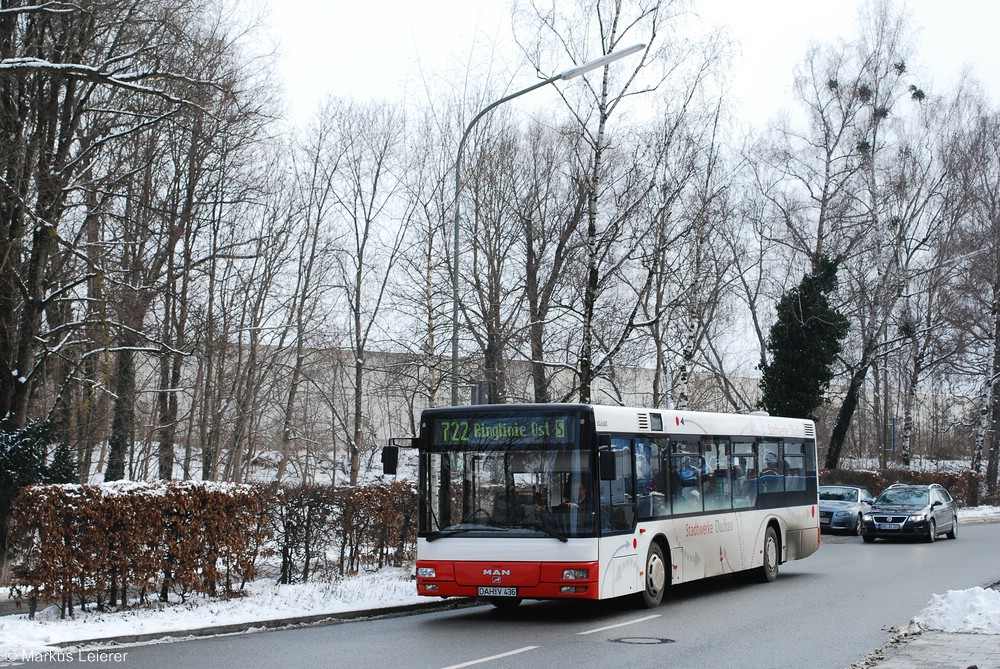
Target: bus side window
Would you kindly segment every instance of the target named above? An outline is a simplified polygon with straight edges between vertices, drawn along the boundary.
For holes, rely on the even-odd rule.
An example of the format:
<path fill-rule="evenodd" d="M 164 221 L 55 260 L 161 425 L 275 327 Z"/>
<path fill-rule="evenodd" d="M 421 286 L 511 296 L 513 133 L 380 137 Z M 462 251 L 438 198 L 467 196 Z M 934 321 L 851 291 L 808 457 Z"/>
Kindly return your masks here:
<path fill-rule="evenodd" d="M 805 461 L 804 448 L 802 443 L 785 441 L 784 446 L 784 460 L 786 471 L 786 490 L 791 491 L 801 491 L 806 490 L 806 465 Z"/>
<path fill-rule="evenodd" d="M 752 442 L 733 442 L 731 446 L 732 452 L 730 468 L 732 473 L 733 487 L 733 508 L 751 508 L 755 503 L 756 493 L 756 481 L 751 478 L 755 476 L 753 467 L 754 459 Z"/>
<path fill-rule="evenodd" d="M 670 457 L 673 511 L 677 513 L 687 513 L 702 511 L 702 486 L 701 457 L 696 453 L 673 453 Z"/>
<path fill-rule="evenodd" d="M 777 441 L 762 441 L 758 446 L 757 458 L 758 476 L 757 481 L 759 494 L 779 493 L 784 491 L 785 464 L 781 457 L 780 446 Z"/>
<path fill-rule="evenodd" d="M 708 482 L 704 485 L 705 495 L 705 510 L 727 510 L 732 508 L 732 474 L 728 452 L 728 442 L 724 439 L 716 439 L 705 444 L 704 457 L 709 465 Z"/>

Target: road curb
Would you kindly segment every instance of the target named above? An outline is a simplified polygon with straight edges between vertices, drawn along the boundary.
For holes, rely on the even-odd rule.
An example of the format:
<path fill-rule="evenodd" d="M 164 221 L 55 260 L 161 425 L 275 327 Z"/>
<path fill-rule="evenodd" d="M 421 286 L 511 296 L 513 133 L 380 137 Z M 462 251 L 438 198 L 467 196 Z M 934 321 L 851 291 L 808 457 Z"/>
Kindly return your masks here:
<path fill-rule="evenodd" d="M 314 627 L 339 624 L 356 620 L 386 618 L 403 616 L 418 612 L 451 610 L 483 605 L 480 600 L 464 598 L 456 599 L 373 609 L 319 614 L 278 619 L 263 620 L 200 628 L 125 635 L 51 643 L 53 647 L 68 648 L 99 646 L 130 645 L 164 639 L 172 639 L 230 635 L 245 633 L 252 631 L 288 629 L 299 627 Z"/>

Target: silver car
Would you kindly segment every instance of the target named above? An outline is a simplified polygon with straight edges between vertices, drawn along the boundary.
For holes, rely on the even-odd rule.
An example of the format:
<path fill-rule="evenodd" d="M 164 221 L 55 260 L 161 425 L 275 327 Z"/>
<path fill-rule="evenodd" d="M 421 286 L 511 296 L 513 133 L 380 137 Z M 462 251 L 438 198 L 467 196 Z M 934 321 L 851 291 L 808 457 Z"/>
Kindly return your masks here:
<path fill-rule="evenodd" d="M 820 526 L 822 531 L 837 532 L 847 532 L 859 536 L 862 532 L 864 514 L 870 511 L 870 504 L 865 500 L 870 500 L 873 496 L 867 488 L 857 486 L 839 485 L 824 485 L 819 487 Z"/>

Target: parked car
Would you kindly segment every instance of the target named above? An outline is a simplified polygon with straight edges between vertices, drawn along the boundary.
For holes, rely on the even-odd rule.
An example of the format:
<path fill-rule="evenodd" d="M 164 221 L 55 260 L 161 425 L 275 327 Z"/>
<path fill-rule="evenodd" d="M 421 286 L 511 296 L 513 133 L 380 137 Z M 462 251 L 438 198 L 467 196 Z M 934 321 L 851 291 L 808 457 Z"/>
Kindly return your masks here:
<path fill-rule="evenodd" d="M 822 531 L 839 532 L 847 532 L 857 535 L 862 533 L 862 519 L 864 514 L 870 510 L 870 502 L 873 495 L 867 488 L 855 486 L 841 485 L 821 485 L 819 491 L 820 527 Z"/>
<path fill-rule="evenodd" d="M 887 488 L 873 501 L 871 510 L 863 516 L 862 539 L 869 544 L 878 538 L 918 537 L 932 543 L 941 533 L 952 539 L 957 537 L 958 524 L 956 503 L 946 489 L 939 484 L 921 485 L 896 484 Z"/>

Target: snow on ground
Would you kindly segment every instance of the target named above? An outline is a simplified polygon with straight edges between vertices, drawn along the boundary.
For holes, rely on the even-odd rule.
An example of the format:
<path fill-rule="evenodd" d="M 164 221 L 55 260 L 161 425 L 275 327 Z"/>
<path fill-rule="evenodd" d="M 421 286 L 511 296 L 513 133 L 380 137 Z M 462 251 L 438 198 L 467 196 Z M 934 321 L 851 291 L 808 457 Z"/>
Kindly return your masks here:
<path fill-rule="evenodd" d="M 35 653 L 90 640 L 121 636 L 164 633 L 300 617 L 377 609 L 433 601 L 416 595 L 410 571 L 403 569 L 385 569 L 377 573 L 360 575 L 331 583 L 276 585 L 272 578 L 249 583 L 247 596 L 228 600 L 191 597 L 185 603 L 152 604 L 118 612 L 77 611 L 73 619 L 60 620 L 58 608 L 43 609 L 36 614 L 36 620 L 28 620 L 27 613 L 0 616 L 0 661 L 18 659 L 25 653 Z M 928 606 L 913 619 L 922 629 L 1000 635 L 1000 592 L 976 587 L 932 596 Z M 1000 507 L 978 507 L 959 511 L 960 522 L 1000 522 Z"/>
<path fill-rule="evenodd" d="M 73 619 L 60 620 L 58 607 L 52 606 L 36 613 L 36 621 L 28 620 L 28 613 L 0 616 L 0 661 L 20 658 L 23 653 L 39 652 L 75 642 L 121 636 L 154 634 L 292 618 L 385 608 L 430 601 L 415 594 L 416 588 L 408 569 L 384 569 L 376 573 L 343 579 L 336 582 L 278 585 L 271 578 L 255 581 L 247 585 L 248 596 L 231 599 L 210 599 L 199 596 L 189 597 L 186 602 L 155 603 L 117 612 L 76 611 Z"/>
<path fill-rule="evenodd" d="M 933 595 L 928 606 L 912 619 L 923 629 L 947 632 L 989 634 L 1000 634 L 1000 591 L 977 587 L 959 591 L 949 591 L 943 595 Z"/>

